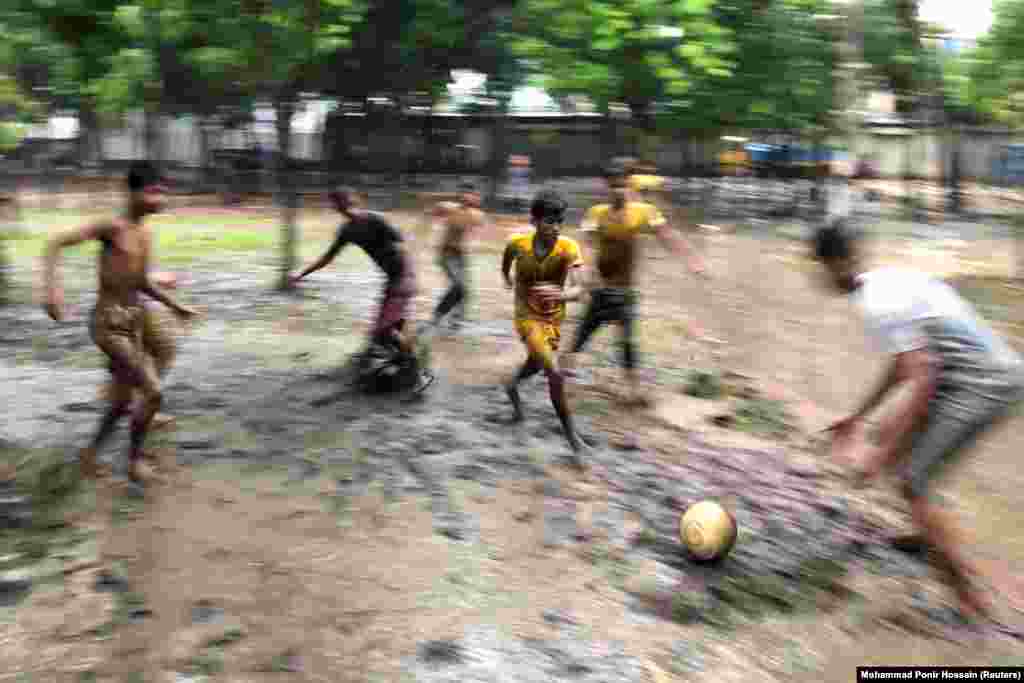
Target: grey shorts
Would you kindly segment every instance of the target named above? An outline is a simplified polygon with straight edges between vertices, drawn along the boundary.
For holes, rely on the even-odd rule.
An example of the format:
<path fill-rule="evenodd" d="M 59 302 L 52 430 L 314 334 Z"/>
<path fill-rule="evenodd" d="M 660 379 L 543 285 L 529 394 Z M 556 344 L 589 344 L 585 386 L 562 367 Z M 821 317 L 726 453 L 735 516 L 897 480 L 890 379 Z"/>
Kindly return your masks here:
<path fill-rule="evenodd" d="M 982 434 L 1011 416 L 1024 399 L 1024 372 L 1017 370 L 1006 375 L 1005 381 L 999 382 L 987 381 L 983 392 L 974 387 L 940 386 L 931 402 L 924 422 L 913 435 L 904 465 L 903 477 L 905 490 L 910 497 L 917 498 L 929 495 L 930 484 L 968 451 Z"/>

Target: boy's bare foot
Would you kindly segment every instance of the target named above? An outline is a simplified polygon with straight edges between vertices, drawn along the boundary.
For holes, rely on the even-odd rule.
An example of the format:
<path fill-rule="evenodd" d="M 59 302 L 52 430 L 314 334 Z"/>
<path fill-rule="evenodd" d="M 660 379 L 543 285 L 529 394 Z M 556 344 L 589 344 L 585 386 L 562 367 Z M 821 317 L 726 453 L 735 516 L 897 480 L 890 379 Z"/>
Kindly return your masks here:
<path fill-rule="evenodd" d="M 148 485 L 164 483 L 164 479 L 149 465 L 140 460 L 129 465 L 128 473 L 128 477 L 131 483 L 144 488 Z"/>
<path fill-rule="evenodd" d="M 159 450 L 147 450 L 142 453 L 142 458 L 145 462 L 150 463 L 155 472 L 168 472 L 173 470 L 166 456 L 160 454 Z"/>
<path fill-rule="evenodd" d="M 171 426 L 175 423 L 176 419 L 175 417 L 162 413 L 158 413 L 152 418 L 151 425 L 152 430 L 158 430 L 167 428 Z"/>
<path fill-rule="evenodd" d="M 98 462 L 98 455 L 95 449 L 91 448 L 84 448 L 79 455 L 79 460 L 82 476 L 91 479 L 98 479 L 105 478 L 111 475 L 112 471 L 110 467 L 104 464 Z"/>

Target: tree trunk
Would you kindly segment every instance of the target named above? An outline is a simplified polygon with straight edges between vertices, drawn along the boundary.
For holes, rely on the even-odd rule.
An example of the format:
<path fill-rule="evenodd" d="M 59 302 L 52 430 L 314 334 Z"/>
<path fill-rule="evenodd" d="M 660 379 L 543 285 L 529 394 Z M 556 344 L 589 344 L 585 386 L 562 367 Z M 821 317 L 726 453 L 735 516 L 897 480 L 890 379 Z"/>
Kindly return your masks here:
<path fill-rule="evenodd" d="M 601 155 L 600 166 L 603 166 L 611 158 L 618 155 L 618 145 L 619 141 L 617 121 L 611 110 L 610 106 L 606 106 L 602 116 L 601 147 Z"/>
<path fill-rule="evenodd" d="M 0 193 L 0 305 L 5 305 L 10 303 L 10 291 L 11 285 L 8 274 L 9 264 L 6 241 L 7 237 L 7 232 L 12 229 L 6 225 L 6 220 L 3 218 L 7 212 L 7 207 L 4 205 L 6 200 L 13 203 L 13 199 L 8 200 Z"/>
<path fill-rule="evenodd" d="M 163 156 L 161 142 L 161 132 L 159 128 L 159 117 L 162 108 L 161 104 L 163 97 L 161 85 L 158 78 L 156 82 L 146 82 L 145 87 L 145 100 L 144 104 L 145 116 L 145 155 L 147 159 L 158 166 L 162 166 Z M 147 3 L 144 8 L 144 13 L 146 28 L 146 43 L 152 54 L 157 55 L 159 61 L 160 49 L 160 36 L 159 13 L 153 3 Z M 158 64 L 157 73 L 162 73 Z"/>
<path fill-rule="evenodd" d="M 78 158 L 82 163 L 94 160 L 102 165 L 103 161 L 103 154 L 101 136 L 101 131 L 98 118 L 90 103 L 83 103 L 79 110 L 79 120 L 80 124 Z"/>
<path fill-rule="evenodd" d="M 961 135 L 959 127 L 955 127 L 953 134 L 952 155 L 950 173 L 950 210 L 953 215 L 958 216 L 962 213 L 964 209 L 963 196 L 961 190 Z"/>
<path fill-rule="evenodd" d="M 16 190 L 7 191 L 4 187 L 0 192 L 0 305 L 12 303 L 11 290 L 12 286 L 10 270 L 11 266 L 6 240 L 12 235 L 18 233 L 19 212 L 15 194 Z"/>
<path fill-rule="evenodd" d="M 825 205 L 826 197 L 821 161 L 824 157 L 824 146 L 820 138 L 815 138 L 811 148 L 811 162 L 809 166 L 809 172 L 812 183 L 810 199 L 812 203 L 811 214 L 814 220 L 818 221 L 826 215 Z"/>
<path fill-rule="evenodd" d="M 434 102 L 432 101 L 427 115 L 423 117 L 423 121 L 421 133 L 423 141 L 423 148 L 422 159 L 424 172 L 432 174 L 436 172 L 437 156 L 435 152 L 434 136 L 433 132 Z"/>
<path fill-rule="evenodd" d="M 1024 281 L 1024 214 L 1018 213 L 1012 220 L 1011 225 L 1013 243 L 1014 257 L 1011 266 L 1011 279 L 1019 282 Z"/>
<path fill-rule="evenodd" d="M 7 271 L 8 269 L 7 248 L 3 237 L 0 237 L 0 305 L 6 305 L 10 303 L 10 298 L 9 294 L 10 288 L 10 284 Z"/>
<path fill-rule="evenodd" d="M 297 225 L 296 218 L 299 201 L 298 189 L 291 168 L 291 124 L 295 108 L 291 96 L 284 96 L 275 100 L 276 123 L 279 149 L 277 171 L 278 198 L 282 208 L 282 256 L 279 289 L 286 292 L 293 288 L 288 278 L 296 267 Z"/>
<path fill-rule="evenodd" d="M 341 146 L 343 139 L 343 115 L 339 110 L 329 114 L 325 122 L 324 131 L 321 141 L 322 151 L 327 178 L 327 183 L 330 188 L 338 184 L 339 172 L 341 161 Z"/>
<path fill-rule="evenodd" d="M 912 178 L 913 172 L 913 133 L 907 137 L 904 149 L 904 201 L 907 209 L 913 222 L 917 222 L 918 212 L 914 190 L 914 183 Z"/>
<path fill-rule="evenodd" d="M 160 141 L 158 114 L 152 109 L 148 108 L 145 112 L 144 131 L 144 157 L 155 164 L 159 165 L 162 160 L 162 152 Z"/>
<path fill-rule="evenodd" d="M 401 93 L 395 93 L 392 98 L 393 103 L 390 120 L 393 137 L 390 171 L 392 187 L 392 203 L 394 209 L 400 207 L 406 161 L 405 128 L 405 121 L 404 104 Z"/>
<path fill-rule="evenodd" d="M 692 174 L 693 164 L 692 131 L 686 131 L 681 139 L 681 150 L 679 176 L 689 180 Z"/>
<path fill-rule="evenodd" d="M 212 166 L 209 124 L 209 120 L 205 117 L 198 114 L 195 118 L 198 135 L 199 149 L 200 153 L 198 181 L 197 186 L 198 192 L 205 193 L 210 184 L 212 175 Z"/>
<path fill-rule="evenodd" d="M 502 173 L 505 167 L 507 154 L 506 145 L 506 129 L 509 98 L 501 97 L 492 122 L 492 129 L 490 163 L 490 180 L 487 200 L 489 204 L 496 205 L 499 191 Z"/>

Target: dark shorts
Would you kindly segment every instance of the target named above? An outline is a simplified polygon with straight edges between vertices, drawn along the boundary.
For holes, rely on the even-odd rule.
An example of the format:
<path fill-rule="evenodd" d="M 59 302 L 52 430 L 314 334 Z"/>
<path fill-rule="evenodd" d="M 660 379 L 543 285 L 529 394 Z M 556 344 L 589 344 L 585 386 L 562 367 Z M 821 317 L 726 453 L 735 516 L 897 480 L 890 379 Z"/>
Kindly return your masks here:
<path fill-rule="evenodd" d="M 914 498 L 927 496 L 932 482 L 965 454 L 981 435 L 1013 414 L 1015 409 L 1024 399 L 1024 372 L 1016 370 L 1007 374 L 1004 382 L 998 383 L 988 382 L 983 392 L 971 387 L 941 386 L 929 406 L 929 412 L 920 428 L 913 434 L 903 472 L 905 490 Z"/>
<path fill-rule="evenodd" d="M 579 326 L 572 350 L 579 353 L 592 334 L 605 325 L 615 323 L 623 325 L 623 332 L 628 341 L 632 341 L 633 325 L 636 318 L 637 295 L 634 289 L 620 287 L 602 287 L 592 291 L 589 305 Z"/>

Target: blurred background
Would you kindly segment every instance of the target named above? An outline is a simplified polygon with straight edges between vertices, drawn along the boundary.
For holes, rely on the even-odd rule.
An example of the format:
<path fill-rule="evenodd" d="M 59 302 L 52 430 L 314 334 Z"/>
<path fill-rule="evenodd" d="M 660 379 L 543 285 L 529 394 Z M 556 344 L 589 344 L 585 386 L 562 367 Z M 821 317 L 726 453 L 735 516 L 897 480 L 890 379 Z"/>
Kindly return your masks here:
<path fill-rule="evenodd" d="M 663 199 L 695 213 L 691 222 L 809 220 L 836 211 L 836 180 L 859 168 L 872 178 L 857 189 L 877 211 L 920 224 L 985 220 L 1012 223 L 1024 167 L 1024 148 L 1015 143 L 1024 105 L 1017 91 L 1024 74 L 1023 2 L 928 0 L 583 0 L 568 2 L 541 0 L 245 0 L 186 0 L 119 2 L 12 0 L 0 12 L 0 187 L 16 220 L 17 209 L 100 208 L 118 200 L 108 181 L 138 157 L 156 160 L 191 204 L 231 206 L 260 201 L 283 208 L 283 260 L 294 261 L 294 214 L 305 194 L 321 192 L 331 182 L 355 183 L 367 189 L 380 208 L 394 208 L 423 193 L 450 191 L 458 179 L 473 175 L 483 181 L 491 210 L 516 209 L 536 184 L 557 182 L 570 194 L 600 192 L 599 169 L 612 157 L 626 155 L 651 164 L 664 179 Z"/>
<path fill-rule="evenodd" d="M 850 494 L 812 436 L 849 411 L 884 366 L 844 299 L 827 296 L 803 238 L 830 216 L 853 215 L 873 232 L 873 262 L 917 268 L 948 280 L 1017 348 L 1024 348 L 1024 193 L 1024 0 L 2 0 L 0 9 L 0 342 L 0 569 L 33 567 L 36 594 L 0 575 L 0 608 L 18 587 L 25 609 L 0 613 L 0 680 L 56 680 L 107 681 L 105 657 L 129 674 L 174 654 L 174 681 L 200 681 L 185 672 L 224 670 L 231 680 L 273 681 L 302 657 L 310 680 L 397 681 L 425 638 L 494 618 L 550 639 L 549 607 L 567 608 L 582 625 L 688 680 L 848 681 L 863 663 L 1024 664 L 1019 640 L 985 649 L 932 636 L 945 596 L 922 556 L 889 541 L 910 523 L 895 486 Z M 636 159 L 649 198 L 697 243 L 713 278 L 695 280 L 661 249 L 648 249 L 638 276 L 642 376 L 656 406 L 627 420 L 619 401 L 619 335 L 598 335 L 572 388 L 574 413 L 609 445 L 636 428 L 650 441 L 643 452 L 607 449 L 615 477 L 564 493 L 580 500 L 579 525 L 598 530 L 577 554 L 533 553 L 551 496 L 531 483 L 516 491 L 524 460 L 544 464 L 562 438 L 541 377 L 523 390 L 540 426 L 512 437 L 493 420 L 507 409 L 500 384 L 524 359 L 498 265 L 509 234 L 523 228 L 528 200 L 544 185 L 562 190 L 570 203 L 569 237 L 583 211 L 606 196 L 600 168 L 616 156 Z M 40 308 L 41 257 L 49 235 L 122 210 L 127 166 L 147 157 L 170 179 L 170 210 L 148 221 L 157 236 L 156 268 L 177 274 L 179 300 L 203 310 L 201 321 L 173 333 L 181 350 L 166 382 L 165 407 L 177 425 L 148 442 L 187 482 L 145 505 L 116 496 L 109 510 L 56 474 L 93 432 L 108 361 L 90 340 L 86 318 L 96 297 L 95 244 L 68 249 L 61 260 L 71 315 L 57 325 Z M 433 398 L 413 409 L 352 396 L 323 400 L 344 360 L 362 348 L 374 316 L 380 271 L 353 248 L 286 296 L 287 277 L 329 248 L 340 220 L 323 196 L 335 182 L 354 185 L 412 241 L 419 287 L 414 316 L 426 320 L 449 285 L 432 248 L 441 232 L 424 211 L 469 179 L 480 184 L 491 220 L 471 248 L 467 326 L 432 343 Z M 728 600 L 776 615 L 754 627 L 709 634 L 719 603 L 670 603 L 675 624 L 638 612 L 619 584 L 687 586 L 677 556 L 679 490 L 698 497 L 740 494 L 742 535 Z M 1024 596 L 1020 448 L 1024 415 L 984 442 L 948 497 L 965 510 L 977 553 Z M 98 594 L 73 566 L 98 560 L 109 536 L 122 556 L 132 592 Z M 211 642 L 195 628 L 210 599 L 233 618 Z M 21 499 L 3 488 L 15 474 L 36 505 L 29 529 L 10 512 Z M 604 669 L 573 654 L 557 665 L 575 678 Z M 450 510 L 398 499 L 438 489 Z M 315 470 L 316 503 L 297 482 Z M 584 308 L 574 305 L 562 334 L 567 339 Z M 787 576 L 780 589 L 748 578 Z"/>

